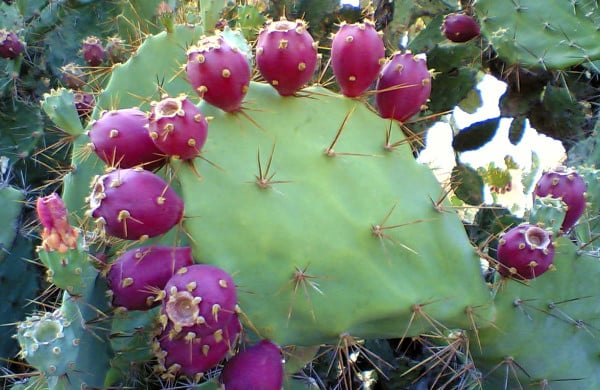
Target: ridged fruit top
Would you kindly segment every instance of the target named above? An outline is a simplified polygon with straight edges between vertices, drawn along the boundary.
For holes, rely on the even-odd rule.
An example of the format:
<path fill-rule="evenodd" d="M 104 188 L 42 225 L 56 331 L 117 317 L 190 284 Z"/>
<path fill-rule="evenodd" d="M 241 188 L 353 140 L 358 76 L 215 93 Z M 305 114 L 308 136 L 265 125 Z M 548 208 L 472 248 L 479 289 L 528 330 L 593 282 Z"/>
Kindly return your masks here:
<path fill-rule="evenodd" d="M 203 38 L 196 45 L 189 48 L 187 52 L 188 59 L 185 68 L 188 80 L 196 93 L 209 103 L 227 112 L 233 112 L 240 109 L 251 78 L 251 69 L 244 54 L 236 47 L 227 42 L 220 36 L 216 35 Z"/>
<path fill-rule="evenodd" d="M 317 44 L 307 30 L 305 22 L 301 20 L 293 21 L 282 19 L 278 21 L 269 21 L 259 34 L 256 47 L 256 65 L 263 78 L 277 90 L 280 95 L 285 96 L 293 95 L 312 79 L 318 61 Z"/>
<path fill-rule="evenodd" d="M 382 118 L 395 119 L 403 123 L 422 110 L 423 106 L 427 101 L 431 93 L 431 76 L 428 70 L 426 60 L 409 53 L 394 53 L 381 70 L 377 83 L 376 88 L 378 92 L 375 96 L 376 106 Z"/>
<path fill-rule="evenodd" d="M 200 152 L 206 140 L 208 133 L 208 122 L 206 118 L 196 106 L 184 94 L 177 97 L 170 97 L 166 96 L 158 102 L 153 102 L 151 113 L 149 120 L 149 128 L 150 136 L 154 143 L 164 154 L 186 160 L 196 157 Z"/>
<path fill-rule="evenodd" d="M 343 95 L 350 97 L 357 97 L 370 87 L 376 79 L 385 60 L 385 48 L 381 35 L 376 31 L 372 22 L 350 24 L 342 23 L 339 30 L 332 39 L 331 54 L 331 64 L 333 72 Z"/>
<path fill-rule="evenodd" d="M 502 275 L 512 277 L 518 279 L 530 279 L 538 277 L 548 270 L 553 261 L 555 250 L 552 240 L 551 233 L 536 225 L 528 224 L 523 224 L 509 230 L 501 236 L 497 251 L 497 256 L 500 263 L 498 270 Z"/>

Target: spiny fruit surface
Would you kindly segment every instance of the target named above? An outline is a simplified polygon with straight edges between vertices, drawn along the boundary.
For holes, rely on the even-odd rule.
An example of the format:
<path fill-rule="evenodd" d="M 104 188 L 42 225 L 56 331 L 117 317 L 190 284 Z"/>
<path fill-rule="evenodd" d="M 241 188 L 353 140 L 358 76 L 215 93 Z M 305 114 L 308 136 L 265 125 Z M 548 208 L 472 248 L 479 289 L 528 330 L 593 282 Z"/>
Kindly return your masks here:
<path fill-rule="evenodd" d="M 144 246 L 128 250 L 123 253 L 108 266 L 107 279 L 112 297 L 112 303 L 114 307 L 121 307 L 131 310 L 146 310 L 161 304 L 157 298 L 167 282 L 180 268 L 194 265 L 190 247 L 184 247 L 158 246 Z"/>
<path fill-rule="evenodd" d="M 238 353 L 226 363 L 221 373 L 220 380 L 227 390 L 280 390 L 283 384 L 284 372 L 280 347 L 269 340 L 263 340 L 258 343 Z"/>
<path fill-rule="evenodd" d="M 84 60 L 88 65 L 92 67 L 96 67 L 102 64 L 106 57 L 106 53 L 104 48 L 100 39 L 94 36 L 89 36 L 83 41 L 81 51 L 82 56 Z"/>
<path fill-rule="evenodd" d="M 240 109 L 251 78 L 251 69 L 243 53 L 235 46 L 229 43 L 220 36 L 216 35 L 203 38 L 196 45 L 189 48 L 187 52 L 187 61 L 185 68 L 188 80 L 196 93 L 209 103 L 227 112 L 233 112 Z"/>
<path fill-rule="evenodd" d="M 538 277 L 548 270 L 552 264 L 555 252 L 551 234 L 547 231 L 536 225 L 528 224 L 523 224 L 510 229 L 501 236 L 497 250 L 497 258 L 500 263 L 498 271 L 504 276 L 509 276 L 518 279 L 532 279 Z"/>
<path fill-rule="evenodd" d="M 376 79 L 385 60 L 385 47 L 381 36 L 375 29 L 373 23 L 367 22 L 350 24 L 342 23 L 339 30 L 332 39 L 331 54 L 331 64 L 333 72 L 342 93 L 349 97 L 357 97 L 370 87 Z"/>
<path fill-rule="evenodd" d="M 442 32 L 446 37 L 448 39 L 453 42 L 460 43 L 466 42 L 480 35 L 480 27 L 473 17 L 465 14 L 450 14 L 445 16 L 442 28 Z"/>
<path fill-rule="evenodd" d="M 213 332 L 225 326 L 234 315 L 237 303 L 237 293 L 235 283 L 229 274 L 221 268 L 206 264 L 196 264 L 180 269 L 169 280 L 164 288 L 164 298 L 162 306 L 162 324 L 172 324 L 175 332 L 194 326 L 195 333 L 199 336 Z"/>
<path fill-rule="evenodd" d="M 183 201 L 165 180 L 153 173 L 140 168 L 130 168 L 128 169 L 113 169 L 106 174 L 97 176 L 92 183 L 92 191 L 87 200 L 89 207 L 88 214 L 93 217 L 101 232 L 113 236 L 124 239 L 135 240 L 142 238 L 158 236 L 167 232 L 181 220 L 184 206 Z"/>
<path fill-rule="evenodd" d="M 315 71 L 318 60 L 317 45 L 307 30 L 305 21 L 299 20 L 294 22 L 283 19 L 278 21 L 269 21 L 259 34 L 256 49 L 256 65 L 262 77 L 277 90 L 281 96 L 291 96 L 311 80 Z"/>
<path fill-rule="evenodd" d="M 92 149 L 109 167 L 130 168 L 137 166 L 142 166 L 148 169 L 153 169 L 163 164 L 164 154 L 156 146 L 148 132 L 149 121 L 146 113 L 137 108 L 125 108 L 116 110 L 104 111 L 99 118 L 92 122 L 90 129 L 87 133 L 90 139 Z"/>
<path fill-rule="evenodd" d="M 377 93 L 375 96 L 375 100 L 378 111 L 383 118 L 394 119 L 403 122 L 407 120 L 422 110 L 423 106 L 427 101 L 431 93 L 431 77 L 427 67 L 426 60 L 413 55 L 412 53 L 394 53 L 382 68 L 376 86 Z"/>
<path fill-rule="evenodd" d="M 23 50 L 24 46 L 18 37 L 15 32 L 4 29 L 0 29 L 0 57 L 7 59 L 14 59 L 18 57 Z"/>
<path fill-rule="evenodd" d="M 170 323 L 155 337 L 153 345 L 153 352 L 158 361 L 157 371 L 162 373 L 163 378 L 171 379 L 180 376 L 185 376 L 195 380 L 200 379 L 205 372 L 213 368 L 233 351 L 237 343 L 242 327 L 236 314 L 222 327 L 211 332 L 203 330 L 198 331 L 199 325 L 192 326 L 180 331 L 175 330 L 174 325 Z"/>
<path fill-rule="evenodd" d="M 152 107 L 149 119 L 149 134 L 154 143 L 165 155 L 172 156 L 185 160 L 191 159 L 198 156 L 206 140 L 208 133 L 208 122 L 206 118 L 196 106 L 184 94 L 177 97 L 171 97 L 165 96 L 158 102 L 152 102 Z"/>
<path fill-rule="evenodd" d="M 575 170 L 560 166 L 553 170 L 544 172 L 536 184 L 534 192 L 535 196 L 540 197 L 544 197 L 549 196 L 556 199 L 560 199 L 566 204 L 567 210 L 561 228 L 562 232 L 568 232 L 577 222 L 584 212 L 586 207 L 586 196 L 587 186 L 584 180 Z"/>

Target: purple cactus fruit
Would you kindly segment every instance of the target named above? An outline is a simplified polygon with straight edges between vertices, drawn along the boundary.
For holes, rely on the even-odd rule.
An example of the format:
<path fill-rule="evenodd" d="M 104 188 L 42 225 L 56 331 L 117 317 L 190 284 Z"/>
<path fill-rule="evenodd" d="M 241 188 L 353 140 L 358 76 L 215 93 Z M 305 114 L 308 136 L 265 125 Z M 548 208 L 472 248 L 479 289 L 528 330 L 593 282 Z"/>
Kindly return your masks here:
<path fill-rule="evenodd" d="M 176 156 L 184 161 L 198 156 L 206 140 L 208 132 L 208 122 L 206 118 L 198 108 L 184 95 L 181 95 L 177 97 L 164 97 L 161 101 L 152 103 L 152 108 L 149 120 L 149 133 L 157 148 L 165 154 L 169 156 Z"/>
<path fill-rule="evenodd" d="M 124 41 L 120 37 L 114 36 L 107 38 L 105 48 L 106 54 L 109 60 L 113 64 L 118 63 L 122 63 L 126 61 L 127 54 L 127 50 L 126 50 Z"/>
<path fill-rule="evenodd" d="M 95 219 L 98 226 L 106 234 L 123 239 L 134 240 L 157 236 L 165 233 L 182 220 L 184 205 L 183 201 L 179 196 L 160 176 L 138 167 L 129 169 L 113 169 L 107 173 L 96 177 L 92 184 L 92 191 L 87 200 L 89 204 L 88 214 Z"/>
<path fill-rule="evenodd" d="M 212 265 L 204 264 L 197 264 L 180 269 L 167 283 L 164 289 L 165 295 L 162 306 L 162 324 L 172 324 L 175 331 L 185 330 L 190 327 L 194 327 L 195 331 L 199 336 L 223 328 L 230 320 L 234 316 L 237 304 L 237 293 L 235 283 L 229 274 L 222 269 Z"/>
<path fill-rule="evenodd" d="M 263 340 L 258 343 L 237 354 L 226 363 L 221 373 L 220 380 L 226 390 L 280 390 L 283 384 L 284 370 L 280 347 L 268 340 Z"/>
<path fill-rule="evenodd" d="M 460 43 L 466 42 L 480 35 L 480 27 L 476 21 L 471 16 L 464 14 L 449 14 L 445 16 L 442 28 L 442 32 L 446 38 L 453 42 Z"/>
<path fill-rule="evenodd" d="M 576 223 L 583 214 L 586 207 L 586 195 L 587 187 L 585 181 L 575 170 L 567 168 L 563 166 L 559 166 L 553 170 L 543 173 L 541 177 L 536 184 L 534 191 L 534 196 L 541 197 L 545 197 L 550 196 L 551 198 L 560 199 L 564 202 L 567 208 L 565 216 L 561 226 L 562 232 L 568 232 Z"/>
<path fill-rule="evenodd" d="M 283 18 L 278 21 L 269 21 L 259 34 L 257 39 L 256 64 L 261 76 L 276 89 L 281 96 L 291 96 L 312 79 L 318 61 L 317 44 L 307 30 L 305 22 L 301 20 L 289 21 Z"/>
<path fill-rule="evenodd" d="M 385 48 L 381 35 L 376 31 L 372 22 L 367 21 L 363 23 L 348 24 L 342 23 L 339 30 L 333 37 L 331 49 L 331 64 L 333 72 L 342 93 L 349 97 L 356 97 L 360 95 L 370 87 L 376 79 L 385 60 Z"/>
<path fill-rule="evenodd" d="M 236 47 L 231 45 L 219 36 L 212 36 L 201 39 L 196 45 L 189 48 L 187 52 L 188 58 L 185 68 L 188 80 L 193 88 L 206 102 L 227 112 L 234 112 L 240 109 L 244 98 L 248 90 L 251 76 L 251 70 L 245 55 Z"/>
<path fill-rule="evenodd" d="M 74 63 L 68 63 L 60 68 L 61 72 L 61 79 L 64 85 L 68 88 L 76 90 L 83 88 L 85 86 L 87 78 L 80 66 Z"/>
<path fill-rule="evenodd" d="M 23 50 L 24 46 L 18 37 L 15 32 L 4 29 L 0 29 L 0 57 L 7 59 L 14 59 L 20 55 Z"/>
<path fill-rule="evenodd" d="M 94 96 L 90 93 L 82 91 L 74 92 L 73 97 L 74 95 L 74 100 L 75 106 L 80 117 L 85 117 L 89 116 L 92 112 L 95 106 L 95 100 Z"/>
<path fill-rule="evenodd" d="M 83 40 L 81 51 L 84 60 L 88 65 L 92 67 L 96 67 L 102 64 L 106 57 L 106 52 L 101 42 L 96 36 L 90 36 Z"/>
<path fill-rule="evenodd" d="M 500 238 L 497 250 L 497 258 L 500 264 L 498 270 L 502 276 L 508 276 L 518 279 L 532 279 L 538 277 L 548 270 L 553 262 L 555 251 L 552 240 L 551 233 L 544 229 L 536 225 L 528 224 L 522 224 L 505 232 Z"/>
<path fill-rule="evenodd" d="M 153 345 L 153 351 L 158 361 L 158 369 L 163 373 L 163 377 L 171 379 L 181 375 L 197 380 L 201 378 L 203 373 L 213 368 L 233 352 L 238 340 L 242 327 L 236 315 L 223 327 L 209 333 L 200 334 L 196 332 L 196 327 L 191 327 L 181 331 L 175 331 L 171 323 L 157 336 Z"/>
<path fill-rule="evenodd" d="M 101 117 L 92 123 L 88 132 L 93 150 L 107 165 L 122 168 L 131 168 L 135 166 L 141 166 L 150 170 L 160 166 L 164 163 L 164 155 L 157 147 L 148 133 L 149 120 L 146 113 L 137 108 L 127 108 L 102 112 Z"/>
<path fill-rule="evenodd" d="M 375 100 L 378 111 L 383 118 L 394 119 L 403 122 L 410 118 L 422 110 L 423 106 L 427 101 L 431 92 L 431 76 L 428 70 L 425 59 L 414 56 L 410 53 L 394 53 L 381 70 L 376 86 L 377 92 L 375 96 Z"/>
<path fill-rule="evenodd" d="M 154 246 L 144 246 L 125 251 L 110 264 L 106 273 L 107 280 L 112 294 L 112 304 L 116 307 L 121 307 L 131 310 L 146 310 L 161 304 L 157 298 L 161 293 L 167 282 L 180 268 L 194 265 L 190 247 Z"/>

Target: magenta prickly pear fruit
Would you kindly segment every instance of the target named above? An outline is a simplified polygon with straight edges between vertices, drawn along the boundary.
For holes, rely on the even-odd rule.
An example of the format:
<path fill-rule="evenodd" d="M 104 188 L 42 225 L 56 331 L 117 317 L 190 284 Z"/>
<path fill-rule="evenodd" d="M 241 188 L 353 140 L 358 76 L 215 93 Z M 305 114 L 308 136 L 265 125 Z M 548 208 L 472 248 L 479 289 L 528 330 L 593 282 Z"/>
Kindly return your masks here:
<path fill-rule="evenodd" d="M 116 110 L 106 111 L 101 114 L 100 118 L 93 122 L 88 132 L 93 150 L 107 165 L 122 168 L 130 168 L 140 165 L 147 169 L 152 169 L 161 165 L 164 161 L 164 154 L 157 147 L 148 133 L 149 120 L 147 114 L 136 107 Z"/>
<path fill-rule="evenodd" d="M 587 187 L 585 182 L 581 176 L 573 169 L 569 169 L 563 166 L 560 166 L 555 169 L 544 173 L 535 185 L 534 196 L 543 197 L 549 196 L 553 198 L 562 200 L 568 208 L 560 229 L 564 232 L 568 232 L 576 223 L 584 212 L 586 207 L 586 195 Z"/>
<path fill-rule="evenodd" d="M 182 331 L 175 331 L 171 323 L 155 338 L 153 345 L 153 352 L 158 361 L 158 371 L 163 373 L 163 378 L 170 379 L 183 375 L 196 380 L 200 379 L 204 372 L 211 369 L 233 352 L 242 328 L 236 314 L 223 328 L 201 335 L 196 332 L 196 327 L 187 328 Z"/>
<path fill-rule="evenodd" d="M 94 218 L 101 231 L 109 235 L 123 239 L 134 240 L 157 236 L 165 233 L 182 220 L 184 205 L 183 201 L 179 196 L 160 176 L 138 167 L 129 169 L 114 169 L 107 173 L 96 177 L 92 184 L 92 192 L 87 199 L 89 206 L 88 214 Z"/>
<path fill-rule="evenodd" d="M 161 101 L 152 103 L 152 108 L 149 120 L 149 133 L 156 146 L 165 154 L 169 156 L 175 156 L 183 160 L 187 160 L 198 156 L 206 140 L 208 132 L 208 122 L 206 118 L 202 113 L 185 95 L 175 97 L 164 97 Z"/>
<path fill-rule="evenodd" d="M 9 31 L 5 29 L 0 29 L 0 57 L 7 59 L 14 59 L 19 56 L 22 51 L 24 46 L 18 37 L 13 31 Z"/>
<path fill-rule="evenodd" d="M 429 98 L 431 91 L 431 76 L 427 68 L 426 60 L 408 53 L 394 53 L 381 70 L 376 86 L 377 92 L 375 96 L 375 100 L 378 111 L 383 118 L 396 119 L 402 123 L 422 110 L 423 106 Z"/>
<path fill-rule="evenodd" d="M 113 262 L 109 266 L 106 273 L 107 280 L 112 294 L 112 304 L 116 307 L 120 307 L 130 310 L 146 310 L 161 304 L 157 298 L 161 293 L 169 279 L 181 268 L 190 266 L 194 264 L 190 247 L 154 246 L 144 246 L 125 251 Z"/>
<path fill-rule="evenodd" d="M 256 53 L 256 65 L 262 77 L 277 90 L 280 95 L 289 96 L 295 93 L 311 80 L 315 71 L 318 61 L 317 44 L 306 29 L 306 24 L 303 20 L 290 21 L 283 19 L 276 21 L 269 21 L 258 35 Z"/>
<path fill-rule="evenodd" d="M 463 14 L 449 14 L 445 16 L 442 28 L 442 32 L 446 38 L 453 42 L 460 43 L 466 42 L 480 35 L 480 27 L 476 21 L 471 16 Z"/>
<path fill-rule="evenodd" d="M 95 106 L 95 100 L 94 96 L 90 93 L 82 91 L 73 93 L 75 106 L 80 117 L 85 117 L 89 116 L 92 112 Z"/>
<path fill-rule="evenodd" d="M 74 63 L 68 63 L 60 68 L 61 72 L 61 79 L 64 85 L 69 88 L 76 90 L 83 88 L 86 84 L 86 80 L 87 78 L 80 66 Z"/>
<path fill-rule="evenodd" d="M 538 277 L 548 270 L 553 262 L 555 251 L 550 232 L 536 225 L 528 224 L 522 224 L 505 232 L 500 238 L 497 250 L 497 260 L 500 262 L 498 271 L 504 276 L 508 276 L 518 279 L 532 279 Z"/>
<path fill-rule="evenodd" d="M 126 58 L 126 50 L 124 41 L 120 37 L 115 36 L 107 38 L 105 48 L 106 54 L 110 62 L 114 64 L 117 63 L 121 63 L 125 62 Z"/>
<path fill-rule="evenodd" d="M 244 98 L 248 90 L 251 77 L 251 70 L 245 55 L 236 47 L 227 42 L 221 36 L 212 36 L 201 39 L 196 45 L 189 48 L 187 52 L 188 59 L 185 68 L 188 80 L 193 88 L 206 102 L 227 112 L 234 112 L 240 109 Z"/>
<path fill-rule="evenodd" d="M 237 305 L 237 293 L 235 283 L 229 274 L 221 268 L 206 264 L 197 264 L 179 269 L 169 280 L 165 286 L 161 320 L 164 325 L 171 323 L 175 332 L 182 331 L 190 327 L 194 327 L 195 333 L 199 336 L 222 328 L 227 325 L 235 313 Z"/>
<path fill-rule="evenodd" d="M 220 379 L 226 390 L 281 390 L 283 383 L 284 371 L 280 347 L 268 340 L 263 340 L 256 344 L 239 353 L 226 362 L 221 374 Z"/>
<path fill-rule="evenodd" d="M 89 36 L 83 41 L 81 51 L 84 61 L 90 66 L 95 67 L 101 65 L 104 61 L 106 57 L 106 52 L 101 41 L 97 37 L 93 36 Z"/>
<path fill-rule="evenodd" d="M 367 21 L 363 23 L 348 24 L 342 23 L 339 30 L 333 37 L 331 49 L 331 64 L 333 72 L 342 93 L 349 97 L 356 97 L 360 95 L 370 87 L 376 79 L 385 60 L 385 48 L 381 35 L 376 31 L 373 22 Z"/>

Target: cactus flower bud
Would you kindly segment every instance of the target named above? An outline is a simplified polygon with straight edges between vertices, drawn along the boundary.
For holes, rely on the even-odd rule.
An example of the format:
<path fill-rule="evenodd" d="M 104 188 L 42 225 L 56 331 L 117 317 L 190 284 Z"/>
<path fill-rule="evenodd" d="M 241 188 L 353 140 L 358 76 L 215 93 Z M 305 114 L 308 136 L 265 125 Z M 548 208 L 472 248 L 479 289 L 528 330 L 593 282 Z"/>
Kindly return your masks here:
<path fill-rule="evenodd" d="M 59 194 L 53 193 L 47 196 L 38 198 L 36 205 L 37 215 L 43 227 L 42 234 L 42 248 L 47 251 L 57 251 L 60 253 L 65 253 L 70 249 L 75 249 L 77 246 L 78 231 L 71 226 L 68 221 L 68 213 L 65 205 Z"/>

